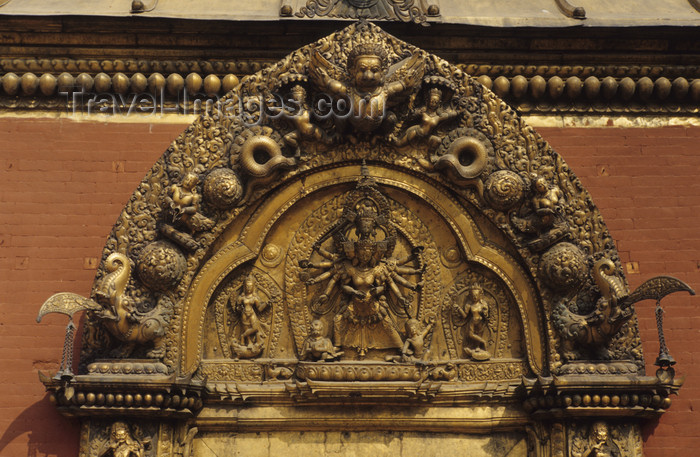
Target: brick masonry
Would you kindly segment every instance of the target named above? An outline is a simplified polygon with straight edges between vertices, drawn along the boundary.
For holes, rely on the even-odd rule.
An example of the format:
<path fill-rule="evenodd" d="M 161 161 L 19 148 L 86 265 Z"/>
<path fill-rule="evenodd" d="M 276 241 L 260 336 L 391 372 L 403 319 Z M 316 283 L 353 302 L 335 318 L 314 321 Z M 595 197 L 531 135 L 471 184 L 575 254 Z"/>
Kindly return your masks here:
<path fill-rule="evenodd" d="M 179 123 L 123 123 L 77 122 L 63 118 L 51 119 L 0 118 L 0 360 L 4 369 L 0 372 L 0 456 L 49 456 L 64 457 L 77 455 L 79 425 L 60 416 L 49 402 L 36 372 L 58 369 L 66 321 L 63 316 L 49 315 L 40 325 L 34 321 L 41 303 L 52 294 L 63 290 L 89 295 L 98 256 L 114 221 L 142 177 L 172 140 L 186 127 Z M 700 127 L 668 127 L 664 128 L 541 128 L 537 129 L 565 159 L 586 186 L 603 215 L 619 249 L 632 289 L 653 275 L 674 275 L 700 290 L 700 171 Z M 700 411 L 694 411 L 700 403 L 700 299 L 681 295 L 666 298 L 666 332 L 671 352 L 678 361 L 678 372 L 687 375 L 687 381 L 669 411 L 658 421 L 645 426 L 645 452 L 648 457 L 690 455 L 700 447 Z M 649 374 L 653 372 L 658 347 L 652 302 L 641 302 L 637 307 Z"/>

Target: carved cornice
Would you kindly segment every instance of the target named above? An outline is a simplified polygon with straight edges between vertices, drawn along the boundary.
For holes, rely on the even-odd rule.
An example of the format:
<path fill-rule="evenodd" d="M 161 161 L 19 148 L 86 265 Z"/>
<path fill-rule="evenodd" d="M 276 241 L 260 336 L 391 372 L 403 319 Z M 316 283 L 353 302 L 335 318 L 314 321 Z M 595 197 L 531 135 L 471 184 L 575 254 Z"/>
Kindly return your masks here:
<path fill-rule="evenodd" d="M 670 407 L 672 402 L 670 396 L 677 393 L 684 382 L 684 378 L 676 379 L 672 378 L 666 379 L 650 376 L 632 376 L 620 368 L 624 363 L 602 363 L 580 363 L 581 370 L 573 370 L 578 374 L 570 374 L 549 378 L 530 379 L 524 378 L 523 383 L 526 393 L 523 405 L 526 411 L 536 417 L 547 419 L 582 416 L 613 417 L 627 414 L 642 417 L 657 417 Z"/>
<path fill-rule="evenodd" d="M 651 66 L 521 65 L 459 64 L 459 68 L 472 76 L 521 112 L 532 114 L 588 114 L 645 113 L 681 115 L 697 114 L 700 109 L 700 68 L 693 66 Z M 0 106 L 7 109 L 64 111 L 78 108 L 66 93 L 85 89 L 84 101 L 97 94 L 112 94 L 122 110 L 130 104 L 131 100 L 119 100 L 119 95 L 128 98 L 140 93 L 161 94 L 167 107 L 174 108 L 185 93 L 202 97 L 222 97 L 239 83 L 239 78 L 258 71 L 272 63 L 264 60 L 209 61 L 179 60 L 102 60 L 72 59 L 0 59 L 4 72 L 0 80 Z M 172 112 L 185 113 L 183 108 Z"/>
<path fill-rule="evenodd" d="M 156 367 L 157 373 L 150 370 L 158 363 L 144 364 L 134 363 L 107 362 L 105 370 L 96 365 L 89 374 L 74 376 L 68 380 L 64 378 L 49 377 L 40 372 L 40 378 L 50 395 L 50 399 L 62 414 L 69 417 L 79 417 L 104 415 L 111 416 L 168 417 L 180 419 L 190 418 L 203 406 L 202 395 L 203 387 L 189 379 L 177 379 L 173 376 L 161 373 L 160 367 Z M 127 369 L 128 373 L 124 373 L 124 365 L 131 365 Z M 137 365 L 137 371 L 131 371 Z"/>

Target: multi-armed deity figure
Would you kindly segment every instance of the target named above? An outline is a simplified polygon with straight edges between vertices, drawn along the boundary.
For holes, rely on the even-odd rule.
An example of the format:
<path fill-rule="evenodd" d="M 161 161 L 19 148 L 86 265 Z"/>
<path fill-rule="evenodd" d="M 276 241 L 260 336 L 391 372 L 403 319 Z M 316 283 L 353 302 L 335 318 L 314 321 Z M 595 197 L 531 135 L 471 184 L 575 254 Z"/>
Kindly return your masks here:
<path fill-rule="evenodd" d="M 316 262 L 309 260 L 300 262 L 308 285 L 327 281 L 310 305 L 311 311 L 319 316 L 333 312 L 333 345 L 345 349 L 355 349 L 361 358 L 370 350 L 401 349 L 404 345 L 398 330 L 400 326 L 396 319 L 410 317 L 413 313 L 413 292 L 420 289 L 420 281 L 413 282 L 404 276 L 410 275 L 419 276 L 423 270 L 406 265 L 410 262 L 420 263 L 420 249 L 414 249 L 412 253 L 400 259 L 392 258 L 397 242 L 396 229 L 390 219 L 388 201 L 378 190 L 374 181 L 363 166 L 363 176 L 356 189 L 349 194 L 341 218 L 327 230 L 314 246 L 314 250 L 323 260 Z M 331 237 L 333 241 L 333 251 L 323 248 L 322 244 Z"/>
<path fill-rule="evenodd" d="M 420 55 L 415 54 L 389 67 L 387 50 L 375 41 L 364 39 L 360 33 L 347 58 L 347 72 L 350 76 L 349 80 L 345 80 L 341 77 L 343 73 L 317 51 L 312 52 L 309 69 L 309 75 L 322 92 L 349 100 L 350 106 L 348 120 L 357 132 L 365 134 L 375 131 L 390 117 L 387 110 L 403 96 L 415 91 L 419 85 L 424 73 L 424 61 Z"/>

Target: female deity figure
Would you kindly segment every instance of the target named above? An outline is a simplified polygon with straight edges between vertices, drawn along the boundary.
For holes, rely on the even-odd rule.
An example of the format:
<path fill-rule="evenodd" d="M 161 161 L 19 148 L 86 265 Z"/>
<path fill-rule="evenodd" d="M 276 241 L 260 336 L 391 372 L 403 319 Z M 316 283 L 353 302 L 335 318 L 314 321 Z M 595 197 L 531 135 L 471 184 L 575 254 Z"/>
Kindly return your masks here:
<path fill-rule="evenodd" d="M 375 256 L 376 252 L 375 242 L 368 240 L 356 241 L 354 260 L 344 260 L 340 282 L 340 287 L 344 295 L 341 309 L 334 319 L 334 329 L 335 345 L 342 347 L 351 347 L 356 349 L 360 357 L 364 357 L 368 349 L 402 348 L 402 342 L 395 324 L 389 316 L 383 304 L 386 300 L 384 294 L 391 279 L 383 263 L 377 263 Z M 404 301 L 406 297 L 400 296 L 400 300 Z"/>
<path fill-rule="evenodd" d="M 144 457 L 144 447 L 139 441 L 133 438 L 127 424 L 121 421 L 117 421 L 111 425 L 109 440 L 98 453 L 98 457 Z"/>
<path fill-rule="evenodd" d="M 484 334 L 487 329 L 487 323 L 489 312 L 489 306 L 483 294 L 483 289 L 476 284 L 469 289 L 465 300 L 463 306 L 455 305 L 455 311 L 465 322 L 464 351 L 467 356 L 477 361 L 484 361 L 490 359 L 491 355 L 486 349 L 487 342 L 484 338 Z"/>
<path fill-rule="evenodd" d="M 264 311 L 267 306 L 268 302 L 263 302 L 256 290 L 256 281 L 251 273 L 245 278 L 242 292 L 234 299 L 230 298 L 233 309 L 240 314 L 240 325 L 241 329 L 239 339 L 231 343 L 231 347 L 234 353 L 240 358 L 248 358 L 256 356 L 261 353 L 264 342 L 266 325 L 261 322 L 257 314 Z"/>

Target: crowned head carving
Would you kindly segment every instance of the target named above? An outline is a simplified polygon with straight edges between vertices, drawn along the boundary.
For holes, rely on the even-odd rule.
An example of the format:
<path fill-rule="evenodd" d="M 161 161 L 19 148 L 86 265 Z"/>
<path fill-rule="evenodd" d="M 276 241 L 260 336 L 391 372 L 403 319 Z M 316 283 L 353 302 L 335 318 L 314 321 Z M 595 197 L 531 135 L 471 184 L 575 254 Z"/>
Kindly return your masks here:
<path fill-rule="evenodd" d="M 386 68 L 387 55 L 385 50 L 379 45 L 375 43 L 367 43 L 355 46 L 350 52 L 348 56 L 348 70 L 355 87 L 361 91 L 370 92 L 383 84 Z"/>

